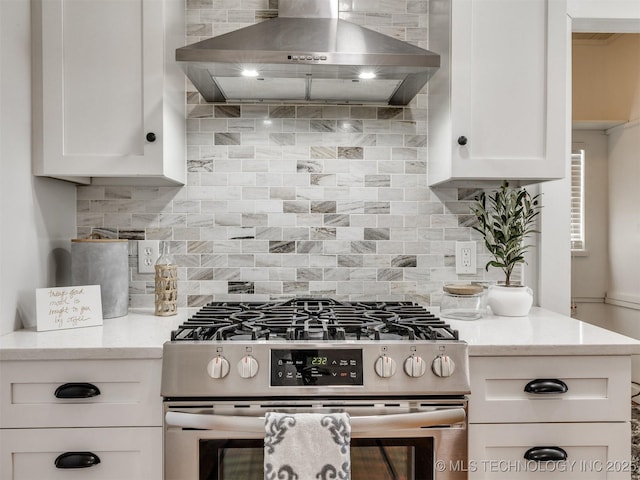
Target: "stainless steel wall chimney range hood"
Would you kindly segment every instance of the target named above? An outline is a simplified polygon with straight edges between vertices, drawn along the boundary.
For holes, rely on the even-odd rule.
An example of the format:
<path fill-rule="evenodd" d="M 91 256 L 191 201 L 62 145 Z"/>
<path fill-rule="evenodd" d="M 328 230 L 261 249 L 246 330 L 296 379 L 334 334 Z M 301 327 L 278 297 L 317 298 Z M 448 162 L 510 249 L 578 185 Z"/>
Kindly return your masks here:
<path fill-rule="evenodd" d="M 339 103 L 406 105 L 421 89 L 440 65 L 440 55 L 338 18 L 338 0 L 279 0 L 279 17 L 177 49 L 175 58 L 207 102 L 256 102 Z"/>

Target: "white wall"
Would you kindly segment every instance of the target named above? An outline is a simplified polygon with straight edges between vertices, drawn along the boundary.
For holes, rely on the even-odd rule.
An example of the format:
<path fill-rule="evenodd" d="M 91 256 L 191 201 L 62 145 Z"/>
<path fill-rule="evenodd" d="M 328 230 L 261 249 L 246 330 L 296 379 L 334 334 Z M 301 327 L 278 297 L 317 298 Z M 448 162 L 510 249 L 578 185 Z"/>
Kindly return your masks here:
<path fill-rule="evenodd" d="M 640 308 L 640 230 L 640 200 L 638 195 L 640 190 L 640 118 L 635 121 L 609 130 L 609 240 L 610 271 L 609 300 L 629 301 L 636 304 L 638 309 Z M 640 339 L 640 310 L 638 312 L 638 322 L 636 334 Z"/>
<path fill-rule="evenodd" d="M 586 236 L 587 257 L 572 257 L 572 296 L 578 300 L 573 317 L 640 340 L 640 256 L 634 253 L 640 249 L 640 203 L 638 196 L 640 183 L 640 121 L 635 121 L 606 131 L 573 131 L 574 141 L 582 141 L 586 149 Z M 632 373 L 633 381 L 640 384 L 640 356 L 634 356 Z"/>
<path fill-rule="evenodd" d="M 573 144 L 582 142 L 586 152 L 586 240 L 587 256 L 572 258 L 572 296 L 578 300 L 614 299 L 626 295 L 639 296 L 640 290 L 639 256 L 631 254 L 639 249 L 640 210 L 636 195 L 639 187 L 640 139 L 638 120 L 640 116 L 640 34 L 620 34 L 605 42 L 574 41 L 572 65 L 573 73 L 573 120 L 586 123 L 629 122 L 625 125 L 606 131 L 572 131 Z M 640 326 L 634 336 L 640 336 Z"/>
<path fill-rule="evenodd" d="M 605 42 L 596 42 L 588 40 L 573 42 L 572 51 L 573 85 L 573 98 L 572 113 L 573 121 L 607 120 L 611 121 L 636 119 L 640 117 L 640 52 L 640 34 L 617 34 Z"/>
<path fill-rule="evenodd" d="M 636 0 L 567 0 L 567 9 L 572 31 L 595 32 L 640 33 L 640 3 Z M 576 317 L 632 337 L 640 338 L 640 325 L 639 310 L 608 304 L 586 304 L 579 304 Z M 628 208 L 635 209 L 636 215 L 640 211 L 637 194 L 640 186 L 637 170 L 640 160 L 638 156 L 639 148 L 628 150 L 616 147 L 617 152 L 612 153 L 613 143 L 624 147 L 629 141 L 625 136 L 624 130 L 617 134 L 625 137 L 624 140 L 609 138 L 608 161 L 614 163 L 630 161 L 637 167 L 628 172 L 629 180 L 635 183 L 635 198 L 623 197 L 632 202 Z M 632 215 L 630 224 L 620 229 L 615 229 L 616 233 L 609 237 L 609 250 L 623 248 L 621 242 L 636 242 L 640 231 L 640 223 L 635 216 L 635 223 Z M 620 175 L 627 176 L 624 172 L 617 173 L 611 165 L 608 171 L 609 181 L 609 215 L 611 224 L 617 224 L 620 217 L 615 205 L 619 205 L 617 194 L 618 187 L 616 178 Z M 640 271 L 636 267 L 635 272 L 625 269 L 621 280 L 612 279 L 619 274 L 610 274 L 611 280 L 608 291 L 612 289 L 614 283 L 618 284 L 622 282 L 629 285 L 636 285 L 632 288 L 637 292 L 640 287 Z M 631 101 L 629 120 L 637 120 L 639 92 L 636 88 Z M 633 356 L 632 379 L 640 384 L 640 356 Z M 615 268 L 619 261 L 610 259 L 612 267 Z M 618 160 L 611 159 L 612 154 L 618 156 L 623 151 Z M 592 66 L 591 75 L 599 70 Z M 638 141 L 637 127 L 635 127 L 635 140 Z M 589 120 L 603 120 L 603 118 L 594 118 Z M 615 136 L 617 132 L 611 132 L 611 137 Z M 630 234 L 630 239 L 623 238 Z"/>
<path fill-rule="evenodd" d="M 640 339 L 640 254 L 640 196 L 640 118 L 631 123 L 609 130 L 609 188 L 610 192 L 609 209 L 610 224 L 609 233 L 610 280 L 607 295 L 607 305 L 606 327 L 632 337 Z M 636 383 L 640 383 L 640 356 L 634 356 L 633 361 L 632 377 Z M 640 94 L 640 88 L 636 91 Z"/>
<path fill-rule="evenodd" d="M 573 131 L 573 142 L 583 142 L 586 152 L 586 225 L 588 257 L 574 257 L 572 264 L 573 283 L 572 292 L 573 297 L 593 299 L 607 297 L 607 301 L 620 306 L 640 308 L 640 256 L 635 254 L 640 248 L 640 203 L 637 198 L 640 187 L 640 60 L 640 34 L 622 34 L 607 42 L 573 42 L 573 120 L 591 122 L 619 120 L 627 123 L 605 131 Z M 634 335 L 640 338 L 640 316 Z"/>
<path fill-rule="evenodd" d="M 561 179 L 540 184 L 540 191 L 543 196 L 543 204 L 554 208 L 543 208 L 540 217 L 540 244 L 538 249 L 538 265 L 539 271 L 537 289 L 539 293 L 538 298 L 538 304 L 542 307 L 562 314 L 569 315 L 571 302 L 570 245 L 570 209 L 571 187 L 570 176 Z M 563 112 L 571 112 L 571 44 L 570 40 L 571 32 L 571 22 L 568 16 L 566 20 L 565 42 L 563 44 L 563 51 L 556 51 L 554 55 L 562 55 L 566 60 L 564 97 L 556 100 L 565 102 Z M 569 141 L 571 120 L 569 115 L 565 114 L 564 136 L 565 140 L 563 158 L 556 161 L 565 161 L 565 171 L 570 172 L 570 148 Z"/>
<path fill-rule="evenodd" d="M 62 181 L 32 177 L 30 139 L 31 129 L 30 68 L 30 2 L 26 0 L 1 0 L 0 5 L 0 335 L 20 328 L 23 322 L 29 324 L 35 323 L 35 288 L 69 284 L 69 240 L 75 236 L 75 186 Z"/>
<path fill-rule="evenodd" d="M 585 201 L 585 245 L 586 251 L 583 256 L 572 256 L 572 297 L 578 301 L 582 300 L 597 301 L 603 302 L 608 286 L 609 265 L 608 254 L 609 193 L 608 176 L 608 138 L 605 132 L 601 130 L 573 130 L 572 135 L 572 142 L 575 147 L 585 149 L 585 192 L 588 192 Z"/>

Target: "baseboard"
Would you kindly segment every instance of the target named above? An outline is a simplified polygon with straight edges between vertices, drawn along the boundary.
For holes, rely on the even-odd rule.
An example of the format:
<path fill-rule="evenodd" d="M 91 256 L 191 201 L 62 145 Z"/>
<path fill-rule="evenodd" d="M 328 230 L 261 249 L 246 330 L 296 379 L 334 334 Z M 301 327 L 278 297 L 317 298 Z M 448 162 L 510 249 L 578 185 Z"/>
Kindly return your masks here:
<path fill-rule="evenodd" d="M 605 303 L 618 306 L 636 310 L 640 310 L 640 296 L 638 295 L 627 294 L 615 292 L 607 292 L 606 294 Z"/>

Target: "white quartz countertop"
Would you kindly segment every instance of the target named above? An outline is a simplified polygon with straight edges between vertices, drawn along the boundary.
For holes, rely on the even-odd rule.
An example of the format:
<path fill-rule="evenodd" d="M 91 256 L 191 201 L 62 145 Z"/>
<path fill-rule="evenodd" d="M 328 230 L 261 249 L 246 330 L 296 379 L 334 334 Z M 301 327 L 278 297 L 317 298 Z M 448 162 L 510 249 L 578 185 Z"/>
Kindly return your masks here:
<path fill-rule="evenodd" d="M 444 318 L 451 326 L 459 331 L 459 338 L 469 343 L 469 352 L 471 356 L 552 355 L 619 355 L 640 354 L 640 341 L 563 315 L 539 308 L 533 308 L 527 317 L 503 317 L 490 315 L 478 320 L 470 321 L 455 320 Z"/>
<path fill-rule="evenodd" d="M 479 320 L 467 321 L 444 319 L 459 331 L 461 339 L 468 343 L 470 356 L 553 355 L 619 355 L 640 354 L 640 341 L 561 315 L 535 307 L 527 317 L 507 317 L 489 316 Z M 191 312 L 182 309 L 175 317 L 156 317 L 151 310 L 131 310 L 127 316 L 104 320 L 102 326 L 42 332 L 26 329 L 0 336 L 0 360 L 95 359 L 126 358 L 161 358 L 163 343 L 170 339 L 170 332 L 186 320 Z"/>
<path fill-rule="evenodd" d="M 19 330 L 0 337 L 0 360 L 76 359 L 144 358 L 162 358 L 162 345 L 171 338 L 169 333 L 188 318 L 187 310 L 180 311 L 177 315 L 166 317 L 155 316 L 152 310 L 130 310 L 128 315 L 103 320 L 103 325 L 70 329 L 38 332 L 34 329 Z"/>

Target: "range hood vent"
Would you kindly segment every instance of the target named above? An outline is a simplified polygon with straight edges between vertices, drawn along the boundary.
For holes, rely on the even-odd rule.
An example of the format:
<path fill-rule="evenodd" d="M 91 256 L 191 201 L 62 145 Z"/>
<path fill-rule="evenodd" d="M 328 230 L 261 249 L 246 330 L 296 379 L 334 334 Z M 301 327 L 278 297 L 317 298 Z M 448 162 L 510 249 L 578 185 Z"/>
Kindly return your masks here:
<path fill-rule="evenodd" d="M 279 17 L 177 49 L 176 59 L 192 82 L 207 102 L 223 103 L 252 102 L 272 102 L 407 105 L 427 82 L 440 65 L 440 55 L 338 18 L 338 0 L 279 0 Z"/>

